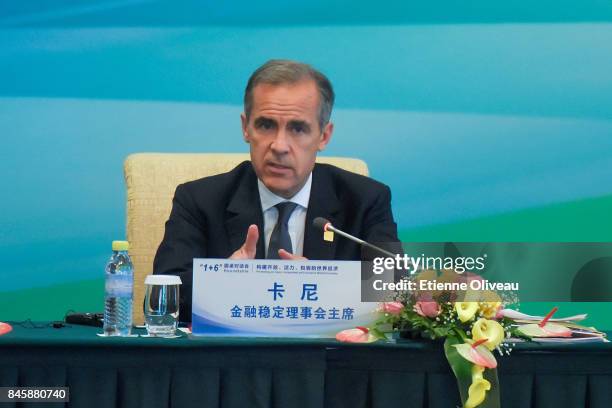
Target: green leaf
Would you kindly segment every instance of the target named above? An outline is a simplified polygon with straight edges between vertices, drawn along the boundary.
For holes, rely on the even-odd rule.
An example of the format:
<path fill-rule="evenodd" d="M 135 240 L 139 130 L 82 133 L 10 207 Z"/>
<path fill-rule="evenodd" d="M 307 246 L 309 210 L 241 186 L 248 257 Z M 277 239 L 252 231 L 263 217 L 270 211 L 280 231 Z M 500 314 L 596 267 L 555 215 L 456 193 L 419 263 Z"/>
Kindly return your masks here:
<path fill-rule="evenodd" d="M 384 332 L 376 328 L 372 328 L 370 329 L 369 330 L 370 334 L 371 334 L 379 340 L 383 339 L 384 340 L 388 339 L 387 338 Z"/>

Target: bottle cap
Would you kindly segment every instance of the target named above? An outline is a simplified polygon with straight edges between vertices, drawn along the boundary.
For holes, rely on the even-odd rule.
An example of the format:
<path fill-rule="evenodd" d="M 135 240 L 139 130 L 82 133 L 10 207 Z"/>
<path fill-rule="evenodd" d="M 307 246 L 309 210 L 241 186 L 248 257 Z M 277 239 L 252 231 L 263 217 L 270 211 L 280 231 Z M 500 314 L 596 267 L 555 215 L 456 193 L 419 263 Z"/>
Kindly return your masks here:
<path fill-rule="evenodd" d="M 145 285 L 181 285 L 182 282 L 179 276 L 173 275 L 147 275 L 145 279 Z"/>
<path fill-rule="evenodd" d="M 127 241 L 113 241 L 112 244 L 112 250 L 115 251 L 125 251 L 129 250 L 129 242 Z"/>

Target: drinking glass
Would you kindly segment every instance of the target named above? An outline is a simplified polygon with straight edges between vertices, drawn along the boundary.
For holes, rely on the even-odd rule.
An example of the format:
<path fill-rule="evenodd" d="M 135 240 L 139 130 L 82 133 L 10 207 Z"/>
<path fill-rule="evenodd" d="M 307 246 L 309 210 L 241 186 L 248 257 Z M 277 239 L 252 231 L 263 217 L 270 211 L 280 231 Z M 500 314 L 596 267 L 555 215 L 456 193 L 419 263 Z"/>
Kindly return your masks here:
<path fill-rule="evenodd" d="M 179 288 L 182 283 L 180 277 L 172 275 L 148 275 L 145 280 L 146 291 L 144 305 L 144 311 L 145 323 L 147 331 L 150 336 L 161 337 L 169 337 L 174 336 L 177 328 L 179 309 Z"/>

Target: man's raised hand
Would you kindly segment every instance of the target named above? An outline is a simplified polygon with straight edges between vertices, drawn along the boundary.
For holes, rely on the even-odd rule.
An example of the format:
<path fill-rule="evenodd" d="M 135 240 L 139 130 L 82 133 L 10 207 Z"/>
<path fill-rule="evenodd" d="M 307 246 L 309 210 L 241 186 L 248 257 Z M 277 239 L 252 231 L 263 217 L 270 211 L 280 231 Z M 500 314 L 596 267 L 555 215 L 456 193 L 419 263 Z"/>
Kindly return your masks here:
<path fill-rule="evenodd" d="M 229 259 L 255 259 L 256 253 L 257 242 L 259 237 L 259 233 L 257 225 L 253 224 L 249 226 L 244 244 L 237 250 L 231 255 Z"/>

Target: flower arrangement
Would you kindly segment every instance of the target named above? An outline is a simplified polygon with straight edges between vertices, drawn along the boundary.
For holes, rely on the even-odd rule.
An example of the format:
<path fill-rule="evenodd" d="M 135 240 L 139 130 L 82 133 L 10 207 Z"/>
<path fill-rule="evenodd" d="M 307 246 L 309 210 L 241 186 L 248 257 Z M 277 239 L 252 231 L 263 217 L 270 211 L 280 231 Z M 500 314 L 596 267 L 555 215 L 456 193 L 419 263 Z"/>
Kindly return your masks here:
<path fill-rule="evenodd" d="M 499 391 L 496 367 L 497 362 L 493 352 L 509 355 L 514 344 L 503 340 L 515 337 L 530 339 L 534 337 L 558 337 L 571 336 L 571 332 L 565 325 L 549 322 L 556 308 L 538 323 L 519 325 L 505 313 L 509 306 L 518 307 L 518 300 L 514 292 L 502 293 L 483 291 L 463 293 L 459 297 L 456 292 L 440 290 L 441 291 L 415 291 L 398 293 L 394 301 L 380 304 L 381 317 L 372 328 L 360 327 L 339 332 L 336 337 L 339 341 L 352 342 L 369 342 L 387 338 L 389 334 L 402 334 L 412 338 L 421 337 L 434 340 L 443 338 L 445 355 L 456 377 L 464 408 L 484 407 L 500 407 Z M 435 280 L 439 282 L 467 281 L 482 278 L 473 274 L 459 274 L 451 270 L 436 271 L 425 270 L 409 278 L 416 280 Z"/>
<path fill-rule="evenodd" d="M 491 389 L 497 386 L 496 359 L 491 351 L 496 350 L 501 354 L 509 354 L 511 350 L 509 343 L 503 343 L 504 338 L 509 337 L 512 330 L 510 323 L 497 314 L 502 306 L 502 301 L 467 301 L 459 302 L 428 300 L 416 300 L 412 302 L 393 302 L 382 305 L 383 316 L 369 334 L 376 339 L 384 336 L 385 328 L 399 328 L 413 336 L 416 334 L 433 339 L 444 339 L 444 348 L 447 359 L 457 379 L 464 408 L 472 408 L 482 405 Z M 494 402 L 487 406 L 500 406 Z M 491 399 L 499 397 L 495 394 Z M 394 314 L 387 311 L 393 310 Z"/>

